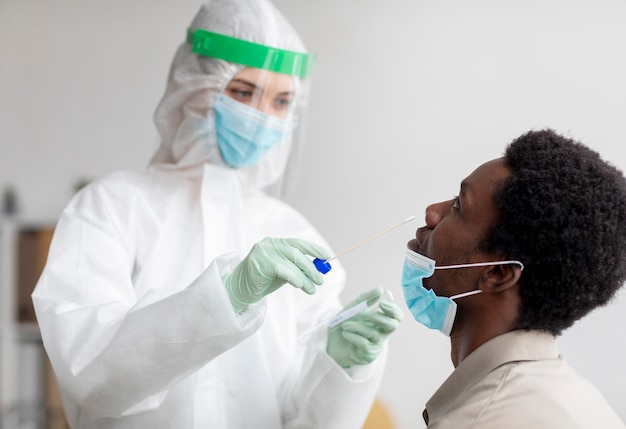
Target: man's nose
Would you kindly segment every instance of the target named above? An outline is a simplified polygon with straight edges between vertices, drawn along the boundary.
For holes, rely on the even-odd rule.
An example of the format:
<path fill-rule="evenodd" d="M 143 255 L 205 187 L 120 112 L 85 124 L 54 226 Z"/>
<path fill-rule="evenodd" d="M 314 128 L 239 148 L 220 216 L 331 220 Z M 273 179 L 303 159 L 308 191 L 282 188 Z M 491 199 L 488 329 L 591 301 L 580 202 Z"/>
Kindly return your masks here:
<path fill-rule="evenodd" d="M 425 213 L 425 218 L 426 226 L 433 230 L 444 217 L 446 213 L 450 210 L 453 200 L 449 200 L 441 202 L 432 204 L 427 207 Z"/>

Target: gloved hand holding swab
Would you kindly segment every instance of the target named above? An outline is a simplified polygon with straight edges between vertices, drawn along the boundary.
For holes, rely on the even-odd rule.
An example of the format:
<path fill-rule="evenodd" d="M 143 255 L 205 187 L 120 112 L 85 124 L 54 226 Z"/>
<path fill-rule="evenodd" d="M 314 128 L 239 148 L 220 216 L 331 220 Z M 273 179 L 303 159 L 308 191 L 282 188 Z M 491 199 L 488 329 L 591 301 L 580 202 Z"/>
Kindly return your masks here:
<path fill-rule="evenodd" d="M 307 342 L 311 337 L 320 335 L 321 333 L 338 326 L 342 323 L 367 310 L 378 309 L 380 312 L 380 302 L 383 301 L 393 302 L 393 296 L 391 291 L 381 288 L 376 288 L 365 293 L 360 296 L 354 301 L 346 306 L 343 310 L 328 320 L 324 321 L 300 336 L 299 340 L 303 344 Z"/>
<path fill-rule="evenodd" d="M 387 233 L 396 228 L 415 219 L 415 215 L 411 215 L 406 219 L 401 222 L 394 225 L 380 232 L 357 244 L 330 258 L 324 260 L 317 258 L 314 259 L 313 262 L 315 266 L 320 273 L 325 274 L 331 270 L 332 268 L 330 261 L 338 258 L 376 238 Z"/>

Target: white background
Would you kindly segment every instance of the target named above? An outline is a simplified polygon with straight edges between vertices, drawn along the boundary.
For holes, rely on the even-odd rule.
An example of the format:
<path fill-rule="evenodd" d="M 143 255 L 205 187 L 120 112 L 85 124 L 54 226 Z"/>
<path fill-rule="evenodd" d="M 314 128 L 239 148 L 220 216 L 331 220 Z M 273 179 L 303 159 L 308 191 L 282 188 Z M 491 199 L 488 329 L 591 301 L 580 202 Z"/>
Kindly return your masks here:
<path fill-rule="evenodd" d="M 523 1 L 449 0 L 275 0 L 278 6 L 299 30 L 306 45 L 318 56 L 308 112 L 306 145 L 297 192 L 287 198 L 315 224 L 338 252 L 415 213 L 417 220 L 341 258 L 349 277 L 345 300 L 376 285 L 390 288 L 403 308 L 399 279 L 405 244 L 422 223 L 425 205 L 455 196 L 460 181 L 482 162 L 500 156 L 506 144 L 526 130 L 550 127 L 587 144 L 626 171 L 626 2 L 619 0 L 527 0 Z M 17 191 L 23 219 L 55 220 L 79 181 L 96 178 L 118 168 L 144 168 L 157 143 L 152 114 L 163 92 L 170 61 L 200 3 L 192 0 L 111 0 L 99 2 L 80 0 L 0 0 L 0 188 L 12 187 Z M 422 427 L 421 412 L 426 401 L 451 370 L 448 339 L 416 324 L 405 310 L 406 319 L 391 340 L 391 355 L 379 397 L 389 406 L 399 429 Z M 581 321 L 560 338 L 561 351 L 574 367 L 602 391 L 622 419 L 626 419 L 626 373 L 622 364 L 625 353 L 626 294 L 622 293 L 617 300 Z"/>

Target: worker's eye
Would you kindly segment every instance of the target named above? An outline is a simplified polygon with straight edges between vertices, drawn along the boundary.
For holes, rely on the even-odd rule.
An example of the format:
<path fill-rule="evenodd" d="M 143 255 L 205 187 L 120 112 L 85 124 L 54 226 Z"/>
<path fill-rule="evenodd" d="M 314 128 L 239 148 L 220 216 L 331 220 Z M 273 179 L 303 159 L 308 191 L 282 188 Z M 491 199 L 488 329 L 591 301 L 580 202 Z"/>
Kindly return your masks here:
<path fill-rule="evenodd" d="M 279 111 L 283 111 L 288 109 L 291 105 L 293 100 L 293 96 L 291 95 L 283 95 L 276 97 L 276 98 L 274 102 L 274 108 Z"/>
<path fill-rule="evenodd" d="M 228 95 L 235 100 L 246 104 L 251 102 L 254 94 L 253 91 L 249 90 L 233 88 L 227 90 Z"/>

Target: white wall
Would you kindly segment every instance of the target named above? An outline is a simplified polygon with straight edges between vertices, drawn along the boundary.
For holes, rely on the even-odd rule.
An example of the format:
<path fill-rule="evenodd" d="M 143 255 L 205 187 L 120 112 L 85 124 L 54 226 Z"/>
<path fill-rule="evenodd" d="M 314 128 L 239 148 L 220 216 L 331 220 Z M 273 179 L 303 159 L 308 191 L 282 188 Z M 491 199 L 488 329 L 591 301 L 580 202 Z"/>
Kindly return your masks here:
<path fill-rule="evenodd" d="M 506 143 L 528 129 L 548 126 L 590 145 L 626 171 L 626 2 L 619 0 L 528 0 L 524 1 L 450 0 L 315 0 L 275 0 L 318 57 L 307 124 L 307 145 L 297 193 L 287 198 L 314 222 L 338 252 L 413 213 L 419 219 L 341 258 L 350 275 L 345 299 L 378 284 L 391 289 L 403 306 L 399 282 L 405 244 L 422 223 L 426 204 L 449 198 L 458 191 L 458 182 L 484 161 L 500 156 Z M 97 177 L 115 169 L 144 167 L 157 142 L 150 117 L 162 93 L 171 58 L 200 2 L 195 1 L 113 0 L 98 3 L 75 0 L 0 0 L 0 188 L 12 183 L 18 191 L 24 217 L 54 219 L 65 204 L 77 179 Z M 451 370 L 448 339 L 414 323 L 407 312 L 405 321 L 391 340 L 390 363 L 380 394 L 391 408 L 400 428 L 420 427 L 423 404 Z M 626 294 L 622 294 L 613 304 L 592 314 L 565 333 L 560 342 L 563 355 L 603 392 L 620 416 L 626 420 L 626 375 L 622 363 L 626 348 L 622 328 L 626 323 Z"/>

